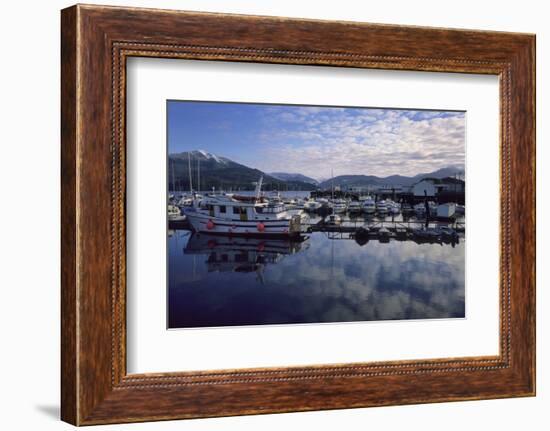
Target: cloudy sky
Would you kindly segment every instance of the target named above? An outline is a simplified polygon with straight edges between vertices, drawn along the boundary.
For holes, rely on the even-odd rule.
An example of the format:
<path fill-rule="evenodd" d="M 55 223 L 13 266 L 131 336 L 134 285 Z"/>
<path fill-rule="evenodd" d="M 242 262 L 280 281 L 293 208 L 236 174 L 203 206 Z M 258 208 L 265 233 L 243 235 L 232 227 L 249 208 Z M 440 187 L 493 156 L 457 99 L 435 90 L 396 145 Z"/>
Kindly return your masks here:
<path fill-rule="evenodd" d="M 465 163 L 465 112 L 360 108 L 318 107 L 283 105 L 168 101 L 168 144 L 170 153 L 201 149 L 233 160 L 239 163 L 268 172 L 280 172 L 299 173 L 318 179 L 330 178 L 332 169 L 335 176 L 347 174 L 358 174 L 384 176 L 397 174 L 410 176 L 433 171 L 450 165 L 463 167 Z"/>

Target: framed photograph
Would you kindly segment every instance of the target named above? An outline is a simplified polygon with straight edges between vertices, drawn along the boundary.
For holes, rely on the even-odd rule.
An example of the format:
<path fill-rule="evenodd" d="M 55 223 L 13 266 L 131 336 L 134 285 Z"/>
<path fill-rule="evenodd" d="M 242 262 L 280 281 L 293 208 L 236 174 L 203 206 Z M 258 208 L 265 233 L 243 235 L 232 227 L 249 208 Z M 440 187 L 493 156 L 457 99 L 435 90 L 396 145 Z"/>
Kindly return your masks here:
<path fill-rule="evenodd" d="M 535 395 L 535 36 L 521 34 L 81 5 L 62 10 L 62 401 L 62 420 L 82 425 L 528 396 Z"/>

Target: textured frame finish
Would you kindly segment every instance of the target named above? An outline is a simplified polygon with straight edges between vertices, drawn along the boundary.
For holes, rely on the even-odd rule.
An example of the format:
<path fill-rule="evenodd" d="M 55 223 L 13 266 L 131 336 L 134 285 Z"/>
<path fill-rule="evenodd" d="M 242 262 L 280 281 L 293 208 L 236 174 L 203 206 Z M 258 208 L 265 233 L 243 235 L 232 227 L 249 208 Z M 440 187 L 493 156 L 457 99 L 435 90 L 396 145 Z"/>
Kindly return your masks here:
<path fill-rule="evenodd" d="M 535 395 L 535 35 L 246 16 L 160 10 L 77 5 L 62 11 L 61 45 L 62 49 L 62 149 L 62 305 L 62 376 L 61 419 L 76 425 L 390 405 Z M 501 138 L 500 351 L 498 356 L 255 369 L 127 375 L 126 371 L 125 150 L 126 59 L 131 56 L 410 70 L 492 74 L 500 76 Z"/>

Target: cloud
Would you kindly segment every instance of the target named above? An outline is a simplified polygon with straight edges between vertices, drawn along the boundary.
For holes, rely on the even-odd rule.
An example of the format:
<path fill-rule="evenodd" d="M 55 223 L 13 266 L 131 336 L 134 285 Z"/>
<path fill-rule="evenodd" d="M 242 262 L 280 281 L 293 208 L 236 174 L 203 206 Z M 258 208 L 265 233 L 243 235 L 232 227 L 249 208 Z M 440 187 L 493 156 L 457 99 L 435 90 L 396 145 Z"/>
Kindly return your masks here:
<path fill-rule="evenodd" d="M 385 176 L 394 174 L 409 175 L 432 171 L 450 165 L 464 166 L 465 160 L 465 113 L 444 111 L 418 111 L 410 110 L 302 107 L 271 107 L 264 118 L 263 132 L 256 137 L 262 142 L 257 168 L 267 171 L 299 172 L 316 178 L 326 177 L 332 168 L 335 175 L 350 174 L 359 174 Z"/>

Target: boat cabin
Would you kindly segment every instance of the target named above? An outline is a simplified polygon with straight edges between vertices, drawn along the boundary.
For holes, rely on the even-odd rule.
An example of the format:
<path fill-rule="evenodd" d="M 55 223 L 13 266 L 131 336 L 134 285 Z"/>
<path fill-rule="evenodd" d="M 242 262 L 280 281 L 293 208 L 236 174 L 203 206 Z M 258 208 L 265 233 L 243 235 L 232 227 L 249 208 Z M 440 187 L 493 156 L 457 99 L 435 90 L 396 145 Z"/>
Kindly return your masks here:
<path fill-rule="evenodd" d="M 227 200 L 227 202 L 218 202 L 206 200 L 199 204 L 200 209 L 207 212 L 210 217 L 240 221 L 257 221 L 283 218 L 286 214 L 286 210 L 284 204 L 276 204 L 243 202 L 231 200 Z"/>

